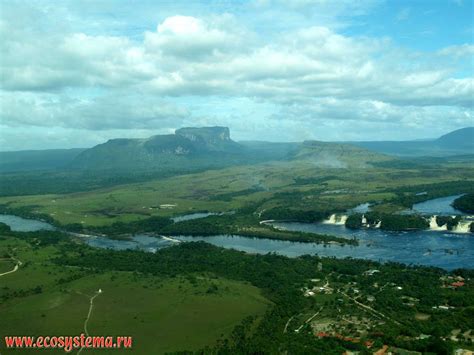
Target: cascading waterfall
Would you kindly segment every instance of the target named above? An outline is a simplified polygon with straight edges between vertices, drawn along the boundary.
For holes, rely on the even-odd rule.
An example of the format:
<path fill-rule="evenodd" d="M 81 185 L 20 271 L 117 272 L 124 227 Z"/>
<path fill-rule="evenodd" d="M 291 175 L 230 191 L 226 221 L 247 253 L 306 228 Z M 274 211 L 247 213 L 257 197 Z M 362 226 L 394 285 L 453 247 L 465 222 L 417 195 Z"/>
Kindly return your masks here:
<path fill-rule="evenodd" d="M 337 216 L 336 214 L 332 214 L 329 218 L 323 221 L 324 225 L 325 224 L 344 225 L 348 217 L 349 216 L 345 215 Z"/>
<path fill-rule="evenodd" d="M 329 219 L 324 220 L 323 223 L 326 224 L 336 224 L 336 214 L 331 214 L 333 215 L 330 215 Z"/>
<path fill-rule="evenodd" d="M 470 231 L 470 227 L 471 221 L 461 221 L 454 227 L 453 232 L 458 233 L 469 233 Z"/>
<path fill-rule="evenodd" d="M 347 215 L 342 215 L 340 218 L 339 223 L 337 224 L 345 225 L 346 221 L 347 221 L 348 217 Z"/>
<path fill-rule="evenodd" d="M 343 215 L 331 214 L 327 219 L 322 222 L 323 224 L 340 225 L 345 225 L 348 218 L 348 215 Z M 437 215 L 434 215 L 429 218 L 429 230 L 434 231 L 448 231 L 447 223 L 441 226 L 437 225 Z M 472 221 L 466 220 L 468 221 L 461 221 L 453 228 L 452 232 L 459 233 L 470 233 L 470 225 Z M 361 223 L 363 227 L 372 228 L 381 228 L 382 221 L 377 221 L 372 224 L 368 223 L 368 221 L 364 214 L 362 216 Z"/>
<path fill-rule="evenodd" d="M 438 216 L 434 215 L 430 217 L 429 225 L 429 229 L 435 231 L 445 231 L 447 230 L 447 226 L 446 224 L 442 226 L 438 226 L 437 221 L 437 217 Z"/>

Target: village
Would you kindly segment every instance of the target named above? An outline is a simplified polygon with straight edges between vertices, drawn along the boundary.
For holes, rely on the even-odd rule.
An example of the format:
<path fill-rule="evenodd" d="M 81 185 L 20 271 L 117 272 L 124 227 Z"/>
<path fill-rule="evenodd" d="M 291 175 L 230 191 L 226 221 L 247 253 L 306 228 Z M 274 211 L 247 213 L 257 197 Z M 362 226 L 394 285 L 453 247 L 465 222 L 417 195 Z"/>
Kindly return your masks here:
<path fill-rule="evenodd" d="M 328 338 L 332 337 L 356 344 L 363 344 L 368 351 L 376 355 L 391 354 L 422 354 L 421 352 L 411 351 L 382 344 L 374 337 L 377 333 L 381 326 L 390 324 L 403 325 L 399 320 L 393 318 L 377 309 L 376 301 L 378 296 L 385 292 L 395 295 L 392 301 L 401 305 L 407 309 L 412 309 L 414 319 L 421 322 L 426 321 L 440 312 L 448 312 L 457 308 L 451 305 L 442 303 L 431 307 L 431 314 L 419 312 L 420 299 L 404 293 L 404 287 L 393 282 L 380 283 L 379 279 L 371 283 L 367 281 L 381 273 L 379 269 L 368 269 L 359 276 L 364 282 L 351 281 L 346 283 L 339 282 L 340 275 L 331 280 L 333 274 L 329 273 L 325 278 L 315 278 L 308 280 L 308 284 L 301 289 L 304 296 L 314 302 L 316 312 L 310 317 L 303 321 L 294 331 L 299 333 L 306 326 L 317 338 Z M 458 275 L 444 275 L 439 278 L 439 287 L 449 292 L 454 292 L 466 286 L 466 283 L 470 281 Z M 474 333 L 472 329 L 464 331 L 454 328 L 445 340 L 450 340 L 456 343 L 460 342 L 474 344 Z M 403 340 L 424 340 L 431 336 L 421 333 L 415 336 L 403 336 Z M 454 351 L 456 355 L 473 355 L 473 350 L 458 348 Z M 321 262 L 317 269 L 319 273 L 323 270 Z M 366 292 L 368 283 L 372 292 Z M 359 353 L 347 351 L 346 355 Z M 296 323 L 295 319 L 291 319 L 292 323 Z"/>

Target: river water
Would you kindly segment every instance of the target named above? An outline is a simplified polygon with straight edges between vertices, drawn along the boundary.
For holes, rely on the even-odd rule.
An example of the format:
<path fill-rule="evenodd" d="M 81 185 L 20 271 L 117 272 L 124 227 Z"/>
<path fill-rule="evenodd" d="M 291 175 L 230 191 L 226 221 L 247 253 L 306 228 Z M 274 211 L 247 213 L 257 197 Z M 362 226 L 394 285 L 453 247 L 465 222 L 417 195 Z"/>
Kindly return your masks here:
<path fill-rule="evenodd" d="M 204 218 L 210 216 L 215 216 L 230 215 L 235 213 L 235 211 L 231 211 L 229 212 L 198 212 L 184 215 L 178 216 L 171 218 L 174 222 L 178 222 L 187 221 L 191 220 Z"/>
<path fill-rule="evenodd" d="M 139 234 L 132 236 L 130 240 L 117 240 L 111 239 L 104 237 L 99 237 L 85 238 L 85 243 L 92 247 L 105 248 L 119 250 L 133 249 L 140 250 L 148 252 L 155 252 L 160 249 L 173 245 L 178 242 L 165 238 Z"/>
<path fill-rule="evenodd" d="M 102 248 L 109 248 L 117 250 L 136 249 L 152 252 L 180 242 L 197 241 L 204 241 L 220 247 L 229 248 L 251 253 L 264 253 L 273 252 L 292 257 L 308 254 L 340 258 L 349 257 L 367 259 L 384 262 L 391 261 L 409 264 L 416 264 L 440 267 L 449 270 L 457 268 L 474 268 L 474 235 L 435 231 L 388 232 L 377 229 L 369 229 L 351 230 L 342 225 L 338 225 L 319 223 L 281 223 L 274 222 L 273 226 L 289 230 L 333 235 L 348 238 L 358 238 L 360 246 L 306 243 L 223 235 L 201 237 L 179 236 L 172 239 L 157 236 L 141 235 L 135 235 L 129 240 L 115 240 L 97 236 L 81 238 L 90 246 Z M 0 215 L 0 222 L 7 223 L 14 231 L 32 231 L 42 229 L 54 229 L 54 227 L 44 222 L 7 215 Z M 435 212 L 442 214 L 451 208 L 450 204 L 455 197 L 443 198 L 443 204 L 439 199 L 424 202 L 421 207 L 428 214 Z M 413 209 L 421 208 L 419 203 Z"/>
<path fill-rule="evenodd" d="M 412 209 L 404 211 L 406 213 L 417 213 L 425 215 L 444 215 L 442 216 L 451 215 L 467 215 L 451 206 L 454 200 L 463 195 L 463 194 L 459 195 L 455 195 L 439 198 L 429 200 L 424 202 L 418 203 L 413 205 Z"/>
<path fill-rule="evenodd" d="M 21 232 L 29 232 L 41 230 L 54 230 L 55 227 L 45 222 L 37 220 L 31 219 L 27 219 L 12 215 L 0 214 L 0 223 L 6 224 L 10 226 L 11 230 Z"/>

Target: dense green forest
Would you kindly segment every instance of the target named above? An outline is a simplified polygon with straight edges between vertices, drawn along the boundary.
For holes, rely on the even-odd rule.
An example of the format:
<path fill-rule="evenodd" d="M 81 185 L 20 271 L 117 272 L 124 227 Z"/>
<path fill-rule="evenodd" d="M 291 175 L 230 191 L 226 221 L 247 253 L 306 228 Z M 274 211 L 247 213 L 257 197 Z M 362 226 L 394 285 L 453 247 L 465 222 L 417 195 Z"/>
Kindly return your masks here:
<path fill-rule="evenodd" d="M 470 179 L 465 181 L 453 181 L 428 184 L 422 184 L 414 186 L 404 186 L 399 188 L 386 190 L 396 194 L 396 198 L 390 199 L 391 203 L 400 205 L 405 207 L 410 208 L 415 204 L 436 198 L 441 197 L 458 194 L 474 192 L 474 182 Z"/>
<path fill-rule="evenodd" d="M 455 346 L 471 347 L 473 341 L 459 336 L 454 344 L 450 339 L 453 330 L 459 329 L 461 334 L 474 327 L 474 299 L 473 270 L 460 269 L 449 273 L 440 269 L 427 267 L 412 267 L 395 263 L 382 264 L 366 260 L 324 258 L 313 256 L 290 258 L 274 254 L 256 255 L 216 247 L 203 242 L 185 243 L 150 253 L 133 250 L 117 251 L 91 248 L 58 231 L 22 232 L 11 232 L 8 226 L 0 224 L 1 239 L 13 245 L 16 238 L 29 244 L 35 255 L 49 255 L 49 260 L 63 270 L 72 270 L 68 275 L 58 278 L 57 282 L 61 289 L 67 289 L 69 284 L 89 276 L 124 272 L 132 275 L 135 280 L 145 277 L 152 277 L 158 280 L 184 278 L 193 284 L 205 275 L 250 283 L 262 290 L 264 296 L 273 303 L 262 318 L 246 317 L 233 331 L 231 335 L 201 350 L 206 353 L 238 354 L 243 353 L 316 353 L 339 354 L 347 350 L 358 351 L 362 354 L 371 354 L 384 344 L 408 350 L 450 355 Z M 20 297 L 27 303 L 29 297 L 49 291 L 43 283 L 29 289 L 2 291 L 3 302 Z M 330 293 L 306 296 L 304 290 L 312 287 L 317 281 L 331 286 Z M 335 328 L 325 336 L 317 336 L 317 326 L 329 320 Z M 218 286 L 211 286 L 205 294 L 212 295 L 220 292 Z M 456 288 L 449 286 L 455 280 L 464 280 L 461 287 Z M 305 321 L 311 317 L 315 323 Z M 322 311 L 321 318 L 314 318 Z M 186 349 L 185 341 L 180 348 Z M 349 324 L 346 319 L 354 319 Z"/>
<path fill-rule="evenodd" d="M 135 279 L 149 275 L 159 278 L 174 278 L 183 276 L 193 282 L 197 275 L 214 275 L 228 279 L 248 282 L 262 290 L 264 295 L 274 304 L 261 320 L 249 316 L 236 327 L 229 338 L 222 339 L 215 345 L 201 350 L 230 354 L 253 353 L 277 353 L 282 351 L 290 353 L 318 353 L 339 354 L 347 350 L 359 351 L 363 354 L 369 354 L 385 344 L 409 350 L 442 354 L 450 354 L 454 344 L 446 338 L 454 328 L 463 332 L 473 328 L 474 288 L 470 280 L 474 275 L 473 271 L 461 269 L 448 273 L 440 269 L 424 267 L 410 267 L 394 263 L 381 264 L 365 260 L 322 258 L 315 256 L 304 256 L 297 258 L 289 258 L 273 254 L 261 255 L 251 255 L 241 252 L 219 248 L 202 242 L 181 244 L 177 246 L 163 249 L 154 254 L 134 250 L 118 251 L 94 249 L 73 241 L 61 232 L 36 232 L 24 233 L 12 232 L 4 225 L 0 225 L 1 234 L 27 241 L 38 253 L 53 247 L 59 251 L 51 254 L 52 262 L 63 268 L 76 267 L 78 271 L 68 278 L 59 279 L 62 287 L 90 273 L 97 274 L 109 272 L 133 272 Z M 347 336 L 316 336 L 310 324 L 304 321 L 307 317 L 324 308 L 324 319 L 330 319 L 338 327 L 348 316 L 368 322 L 368 333 L 355 342 L 357 327 L 351 329 L 341 325 L 337 331 Z M 326 280 L 334 290 L 333 295 L 316 295 L 312 297 L 304 297 L 302 290 L 311 285 L 312 280 Z M 456 290 L 444 287 L 448 281 L 461 276 L 467 285 Z M 354 299 L 364 302 L 366 296 L 374 299 L 370 305 L 374 311 L 366 311 L 355 303 Z M 25 297 L 43 292 L 39 287 L 24 292 L 14 297 Z M 456 345 L 471 346 L 470 340 L 461 339 Z M 440 304 L 449 307 L 449 311 L 435 310 Z M 430 321 L 419 320 L 418 317 L 430 317 Z M 339 311 L 344 313 L 344 317 L 338 316 Z M 14 294 L 6 293 L 7 298 Z"/>
<path fill-rule="evenodd" d="M 98 272 L 109 270 L 131 271 L 141 273 L 171 277 L 184 274 L 209 273 L 232 279 L 247 281 L 262 289 L 264 293 L 275 305 L 258 325 L 251 319 L 247 319 L 235 329 L 231 338 L 216 345 L 213 351 L 228 353 L 277 353 L 283 351 L 290 353 L 320 352 L 329 353 L 340 353 L 347 349 L 369 352 L 362 342 L 356 343 L 336 338 L 316 338 L 308 325 L 299 333 L 282 331 L 289 319 L 305 310 L 325 305 L 330 308 L 338 302 L 337 297 L 321 303 L 315 298 L 303 297 L 301 290 L 312 278 L 327 279 L 344 293 L 347 285 L 355 282 L 359 291 L 369 294 L 375 293 L 374 284 L 392 284 L 403 290 L 403 297 L 399 297 L 400 292 L 394 286 L 379 294 L 373 307 L 395 321 L 387 321 L 370 332 L 367 338 L 380 344 L 388 344 L 418 351 L 429 351 L 441 354 L 449 354 L 452 348 L 450 343 L 442 340 L 453 328 L 472 329 L 474 316 L 474 299 L 472 286 L 455 291 L 440 287 L 440 279 L 448 274 L 439 269 L 420 267 L 409 267 L 391 263 L 382 265 L 371 261 L 353 260 L 339 260 L 306 256 L 293 259 L 272 254 L 264 255 L 250 255 L 240 252 L 222 249 L 201 242 L 184 244 L 159 251 L 155 254 L 136 251 L 121 251 L 95 250 L 81 246 L 65 249 L 63 254 L 54 260 L 60 265 L 70 265 L 94 270 Z M 425 312 L 433 315 L 432 322 L 420 322 L 413 317 L 414 312 Z M 452 311 L 443 313 L 432 311 L 440 302 L 456 307 Z M 343 299 L 339 307 L 351 309 L 351 299 Z M 472 271 L 458 270 L 453 273 L 472 278 Z M 415 309 L 406 306 L 406 299 L 417 299 Z M 365 272 L 378 268 L 378 273 L 368 277 Z M 429 335 L 424 340 L 416 337 L 420 333 Z M 321 262 L 323 266 L 322 271 L 318 266 Z"/>
<path fill-rule="evenodd" d="M 153 216 L 136 221 L 126 222 L 115 222 L 109 225 L 88 227 L 80 223 L 60 224 L 48 215 L 33 213 L 29 207 L 11 209 L 7 206 L 0 204 L 0 213 L 11 213 L 26 218 L 41 219 L 55 226 L 61 230 L 76 233 L 80 233 L 104 235 L 113 239 L 128 239 L 132 234 L 148 233 L 172 236 L 182 235 L 195 236 L 210 236 L 223 234 L 228 235 L 238 235 L 250 237 L 313 243 L 323 243 L 334 242 L 342 244 L 357 245 L 357 240 L 321 234 L 278 230 L 269 225 L 259 223 L 259 218 L 250 212 L 253 208 L 241 209 L 232 214 L 213 216 L 186 221 L 176 222 L 167 217 Z"/>
<path fill-rule="evenodd" d="M 266 220 L 271 219 L 282 221 L 295 221 L 305 223 L 312 223 L 321 221 L 329 216 L 329 212 L 324 212 L 312 210 L 299 210 L 290 208 L 282 207 L 278 207 L 266 210 L 261 213 L 261 218 Z"/>
<path fill-rule="evenodd" d="M 474 213 L 474 193 L 468 193 L 458 198 L 453 202 L 453 206 L 457 209 L 466 213 Z"/>
<path fill-rule="evenodd" d="M 135 221 L 127 223 L 121 222 L 116 222 L 110 225 L 99 227 L 89 228 L 85 228 L 80 224 L 71 224 L 63 226 L 66 230 L 74 232 L 82 232 L 103 234 L 112 238 L 118 239 L 127 238 L 134 234 L 143 233 L 152 233 L 171 236 L 185 235 L 190 236 L 210 236 L 223 234 L 228 235 L 238 235 L 256 238 L 262 238 L 303 242 L 319 243 L 336 242 L 343 244 L 357 245 L 357 241 L 353 239 L 349 239 L 326 235 L 310 233 L 277 230 L 271 226 L 259 224 L 256 216 L 239 213 L 231 215 L 210 216 L 203 218 L 178 222 L 173 222 L 170 218 L 160 217 L 150 217 L 139 221 Z"/>
<path fill-rule="evenodd" d="M 59 194 L 70 193 L 80 191 L 86 191 L 125 184 L 134 183 L 164 178 L 181 174 L 193 173 L 203 171 L 208 169 L 201 167 L 183 167 L 179 169 L 169 169 L 165 171 L 136 170 L 132 171 L 108 170 L 97 171 L 65 170 L 53 170 L 45 171 L 4 173 L 0 175 L 0 196 L 15 196 L 45 194 Z"/>
<path fill-rule="evenodd" d="M 381 229 L 391 231 L 423 230 L 428 228 L 429 224 L 425 218 L 417 215 L 405 215 L 389 214 L 374 212 L 368 212 L 364 214 L 358 213 L 350 215 L 346 221 L 346 227 L 353 229 L 357 229 L 363 227 L 362 218 L 365 217 L 368 225 L 373 226 L 379 222 L 381 222 L 380 227 Z"/>

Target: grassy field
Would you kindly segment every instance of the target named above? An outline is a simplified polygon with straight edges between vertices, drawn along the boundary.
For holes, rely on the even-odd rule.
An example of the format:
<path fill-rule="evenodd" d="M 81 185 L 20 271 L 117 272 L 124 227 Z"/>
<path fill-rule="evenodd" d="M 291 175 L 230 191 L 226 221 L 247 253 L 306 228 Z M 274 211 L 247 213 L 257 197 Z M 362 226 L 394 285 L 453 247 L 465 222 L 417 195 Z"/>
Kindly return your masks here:
<path fill-rule="evenodd" d="M 12 260 L 8 259 L 0 259 L 0 274 L 7 272 L 13 269 L 15 265 L 15 264 Z"/>
<path fill-rule="evenodd" d="M 252 353 L 256 349 L 264 349 L 263 353 L 327 353 L 336 346 L 339 354 L 345 349 L 363 350 L 366 339 L 377 343 L 368 352 L 374 352 L 384 344 L 431 353 L 450 354 L 446 349 L 452 346 L 471 346 L 473 295 L 472 271 L 464 270 L 452 275 L 436 268 L 412 267 L 389 263 L 379 264 L 372 261 L 313 257 L 287 258 L 273 254 L 253 255 L 219 248 L 203 243 L 184 243 L 160 250 L 155 254 L 136 251 L 117 251 L 90 248 L 61 233 L 49 232 L 15 233 L 9 237 L 0 237 L 0 255 L 11 255 L 24 263 L 17 272 L 0 277 L 0 339 L 7 335 L 78 335 L 84 332 L 84 322 L 90 306 L 90 299 L 94 296 L 93 308 L 88 323 L 89 334 L 108 336 L 133 336 L 135 354 L 159 354 L 184 350 L 197 350 L 217 344 L 231 354 Z M 456 289 L 448 286 L 455 280 L 464 280 L 463 286 Z M 441 341 L 438 337 L 458 333 L 453 341 Z M 420 334 L 430 335 L 428 342 L 420 342 Z M 1 354 L 17 353 L 3 349 L 0 341 Z M 439 309 L 439 305 L 449 306 L 449 312 Z M 367 273 L 375 268 L 378 273 Z M 220 342 L 224 339 L 230 339 L 229 343 Z"/>
<path fill-rule="evenodd" d="M 0 240 L 0 256 L 9 251 L 25 264 L 17 272 L 1 277 L 0 296 L 3 300 L 0 305 L 0 336 L 11 335 L 78 335 L 83 332 L 84 323 L 89 307 L 89 299 L 99 288 L 103 291 L 95 300 L 92 314 L 88 324 L 90 335 L 120 335 L 133 336 L 134 353 L 145 354 L 184 350 L 196 350 L 208 345 L 213 345 L 219 339 L 225 338 L 242 319 L 248 316 L 261 316 L 271 303 L 262 296 L 257 288 L 245 283 L 199 274 L 166 279 L 127 272 L 93 273 L 75 268 L 60 268 L 48 260 L 59 251 L 54 247 L 33 249 L 26 243 L 13 238 Z M 0 348 L 2 354 L 11 353 Z"/>
<path fill-rule="evenodd" d="M 87 226 L 107 225 L 117 221 L 127 222 L 153 216 L 173 216 L 202 211 L 224 212 L 234 210 L 251 204 L 256 206 L 256 212 L 278 206 L 287 206 L 301 208 L 335 210 L 349 208 L 363 202 L 388 200 L 396 195 L 388 190 L 400 187 L 472 179 L 474 175 L 474 165 L 470 163 L 459 165 L 445 163 L 422 169 L 374 168 L 370 167 L 345 169 L 318 168 L 305 161 L 292 161 L 230 168 L 180 176 L 142 183 L 126 185 L 86 192 L 61 195 L 42 195 L 0 198 L 0 204 L 7 204 L 12 208 L 29 206 L 34 212 L 46 214 L 63 224 L 74 223 L 81 223 Z M 392 211 L 401 207 L 386 204 L 380 208 Z M 170 209 L 161 209 L 159 206 L 165 204 L 176 205 Z"/>

